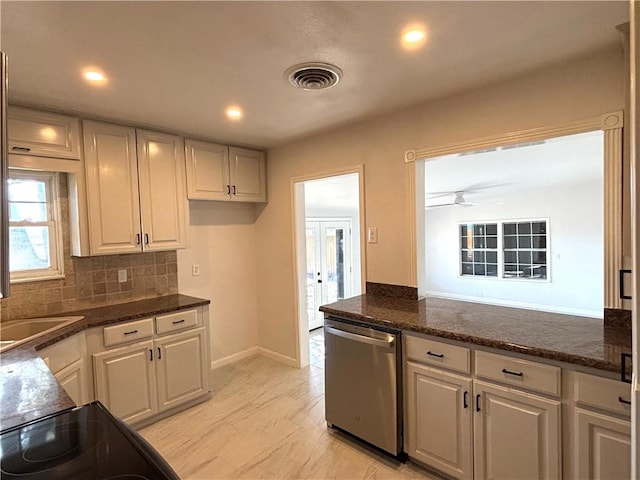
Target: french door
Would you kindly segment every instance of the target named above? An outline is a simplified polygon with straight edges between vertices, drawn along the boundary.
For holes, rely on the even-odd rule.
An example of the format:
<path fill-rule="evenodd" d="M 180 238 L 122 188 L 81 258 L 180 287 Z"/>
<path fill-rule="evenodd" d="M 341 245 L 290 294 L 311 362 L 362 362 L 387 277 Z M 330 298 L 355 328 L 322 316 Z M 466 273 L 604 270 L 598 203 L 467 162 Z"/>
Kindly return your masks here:
<path fill-rule="evenodd" d="M 320 305 L 331 303 L 343 298 L 351 297 L 352 282 L 351 220 L 307 220 L 306 224 L 307 304 L 307 313 L 310 330 L 323 326 L 323 315 L 318 309 Z"/>

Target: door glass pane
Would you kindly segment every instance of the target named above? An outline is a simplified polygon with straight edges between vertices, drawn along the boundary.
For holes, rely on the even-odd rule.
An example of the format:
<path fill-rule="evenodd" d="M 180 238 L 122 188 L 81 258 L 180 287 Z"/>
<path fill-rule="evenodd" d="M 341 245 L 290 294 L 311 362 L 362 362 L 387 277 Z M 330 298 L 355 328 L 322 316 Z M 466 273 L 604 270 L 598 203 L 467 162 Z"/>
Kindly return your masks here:
<path fill-rule="evenodd" d="M 16 271 L 40 269 L 45 269 L 51 267 L 49 244 L 49 228 L 46 226 L 21 226 L 21 227 L 9 227 L 10 249 L 10 271 Z"/>
<path fill-rule="evenodd" d="M 316 255 L 316 239 L 314 235 L 314 229 L 306 228 L 306 284 L 307 306 L 307 310 L 308 320 L 311 321 L 315 318 L 316 302 L 315 288 L 316 284 L 315 273 L 316 267 L 315 263 Z"/>
<path fill-rule="evenodd" d="M 325 259 L 327 276 L 327 301 L 331 303 L 343 298 L 345 293 L 345 285 L 344 281 L 345 277 L 344 267 L 345 255 L 345 233 L 343 228 L 325 228 L 326 242 L 326 250 L 327 254 Z"/>

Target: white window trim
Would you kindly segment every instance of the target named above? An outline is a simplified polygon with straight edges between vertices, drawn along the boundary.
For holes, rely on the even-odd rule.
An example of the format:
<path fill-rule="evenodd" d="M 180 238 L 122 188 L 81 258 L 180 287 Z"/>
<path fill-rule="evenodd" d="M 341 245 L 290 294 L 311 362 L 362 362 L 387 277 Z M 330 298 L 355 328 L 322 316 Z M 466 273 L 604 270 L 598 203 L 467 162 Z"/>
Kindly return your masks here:
<path fill-rule="evenodd" d="M 550 283 L 552 275 L 551 238 L 550 232 L 551 228 L 551 223 L 548 217 L 534 217 L 530 218 L 503 219 L 497 220 L 484 220 L 462 221 L 457 222 L 459 248 L 458 249 L 458 255 L 460 255 L 462 248 L 460 237 L 460 226 L 472 224 L 494 224 L 498 225 L 497 240 L 498 267 L 497 276 L 467 275 L 462 275 L 462 261 L 458 259 L 459 278 L 464 279 L 472 279 L 480 281 L 488 281 L 515 282 L 527 285 L 537 283 Z M 542 222 L 546 222 L 546 246 L 545 250 L 547 271 L 546 278 L 516 277 L 504 277 L 504 224 L 507 223 L 532 222 Z"/>
<path fill-rule="evenodd" d="M 10 272 L 10 283 L 22 283 L 55 279 L 64 278 L 63 240 L 62 235 L 61 214 L 59 196 L 59 175 L 55 172 L 27 171 L 26 170 L 10 169 L 9 178 L 22 178 L 43 180 L 47 182 L 47 190 L 48 220 L 40 222 L 9 222 L 10 226 L 38 225 L 49 226 L 50 230 L 49 237 L 49 243 L 51 267 L 44 269 L 39 269 Z"/>

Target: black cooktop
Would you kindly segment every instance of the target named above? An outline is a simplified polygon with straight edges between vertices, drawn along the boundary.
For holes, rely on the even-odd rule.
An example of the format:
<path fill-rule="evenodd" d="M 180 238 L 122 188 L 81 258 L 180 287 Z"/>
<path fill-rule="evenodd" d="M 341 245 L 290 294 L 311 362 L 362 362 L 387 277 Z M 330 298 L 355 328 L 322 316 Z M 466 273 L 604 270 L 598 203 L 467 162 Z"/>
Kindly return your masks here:
<path fill-rule="evenodd" d="M 10 429 L 0 434 L 0 470 L 2 479 L 23 479 L 126 480 L 162 480 L 179 478 L 159 454 L 140 436 L 110 414 L 100 402 L 94 402 L 84 406 L 47 417 Z"/>

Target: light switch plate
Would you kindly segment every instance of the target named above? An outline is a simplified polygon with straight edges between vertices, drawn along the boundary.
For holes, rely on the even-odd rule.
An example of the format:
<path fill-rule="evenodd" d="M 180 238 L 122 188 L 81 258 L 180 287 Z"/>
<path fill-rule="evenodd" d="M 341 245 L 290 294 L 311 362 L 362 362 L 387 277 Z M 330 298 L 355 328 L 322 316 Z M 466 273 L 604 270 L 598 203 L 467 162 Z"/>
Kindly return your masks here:
<path fill-rule="evenodd" d="M 192 276 L 199 276 L 200 274 L 200 269 L 198 264 L 193 264 L 192 267 Z"/>
<path fill-rule="evenodd" d="M 378 242 L 378 232 L 377 227 L 369 227 L 368 230 L 368 234 L 367 239 L 368 237 L 368 243 L 373 244 L 379 243 Z"/>

